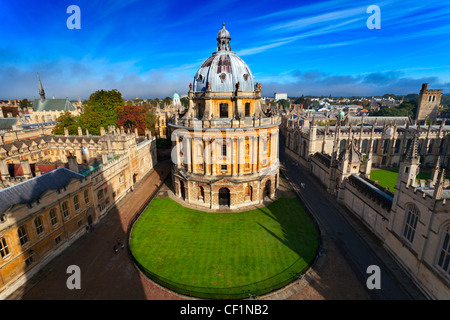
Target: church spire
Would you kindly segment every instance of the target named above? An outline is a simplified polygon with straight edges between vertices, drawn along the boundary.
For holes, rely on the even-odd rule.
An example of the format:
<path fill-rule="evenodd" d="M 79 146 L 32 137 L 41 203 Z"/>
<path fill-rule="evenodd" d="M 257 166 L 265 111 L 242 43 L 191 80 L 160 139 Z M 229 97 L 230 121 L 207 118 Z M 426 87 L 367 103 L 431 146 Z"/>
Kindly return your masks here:
<path fill-rule="evenodd" d="M 37 74 L 39 85 L 39 93 L 41 102 L 43 102 L 45 99 L 45 92 L 42 85 L 39 75 L 39 73 Z"/>

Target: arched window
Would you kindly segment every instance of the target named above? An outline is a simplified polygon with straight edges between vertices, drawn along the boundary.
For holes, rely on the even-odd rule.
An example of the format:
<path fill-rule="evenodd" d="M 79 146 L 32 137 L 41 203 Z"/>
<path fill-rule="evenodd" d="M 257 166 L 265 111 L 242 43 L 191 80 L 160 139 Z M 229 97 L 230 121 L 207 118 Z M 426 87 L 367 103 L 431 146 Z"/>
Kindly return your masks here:
<path fill-rule="evenodd" d="M 245 187 L 244 196 L 244 201 L 252 201 L 252 187 L 248 185 Z"/>
<path fill-rule="evenodd" d="M 345 146 L 346 142 L 345 140 L 341 140 L 340 142 L 339 149 L 339 153 L 343 152 L 345 150 Z"/>
<path fill-rule="evenodd" d="M 52 226 L 56 225 L 58 221 L 57 219 L 56 210 L 56 209 L 52 208 L 54 209 L 51 209 L 49 213 L 50 219 Z"/>
<path fill-rule="evenodd" d="M 85 204 L 88 204 L 90 202 L 88 190 L 84 190 L 84 196 Z"/>
<path fill-rule="evenodd" d="M 416 229 L 418 220 L 419 220 L 419 212 L 418 208 L 414 205 L 413 204 L 409 204 L 405 209 L 406 213 L 403 235 L 405 239 L 409 241 L 411 243 L 413 242 Z"/>
<path fill-rule="evenodd" d="M 23 226 L 22 226 L 18 228 L 18 235 L 20 243 L 22 246 L 26 244 L 28 242 L 28 238 L 25 227 Z"/>
<path fill-rule="evenodd" d="M 74 207 L 76 211 L 79 210 L 80 207 L 79 202 L 78 196 L 76 196 L 78 195 L 74 196 L 73 200 L 74 204 Z"/>
<path fill-rule="evenodd" d="M 62 205 L 62 209 L 63 217 L 66 218 L 69 216 L 69 211 L 67 202 L 63 202 Z"/>
<path fill-rule="evenodd" d="M 394 151 L 396 154 L 399 153 L 400 149 L 401 140 L 399 139 L 398 138 L 395 142 L 395 151 Z"/>
<path fill-rule="evenodd" d="M 37 235 L 40 235 L 43 231 L 42 219 L 40 217 L 36 217 L 38 218 L 35 218 L 34 222 L 35 228 Z"/>
<path fill-rule="evenodd" d="M 378 147 L 378 140 L 374 140 L 373 142 L 373 146 L 372 153 L 375 153 L 376 154 Z"/>
<path fill-rule="evenodd" d="M 389 147 L 389 141 L 390 141 L 389 139 L 385 139 L 384 141 L 383 148 L 383 152 L 385 155 L 388 151 Z"/>
<path fill-rule="evenodd" d="M 366 153 L 367 149 L 368 140 L 367 142 L 367 140 L 363 140 L 362 143 L 361 151 L 362 153 Z"/>
<path fill-rule="evenodd" d="M 198 186 L 198 201 L 202 202 L 206 201 L 204 199 L 204 189 L 201 185 L 199 188 Z"/>
<path fill-rule="evenodd" d="M 0 254 L 2 258 L 3 258 L 9 254 L 9 249 L 6 241 L 5 238 L 2 237 L 0 240 Z"/>
<path fill-rule="evenodd" d="M 448 275 L 450 275 L 450 225 L 444 229 L 443 239 L 442 240 L 442 245 L 440 248 L 440 252 L 438 256 L 438 258 L 437 265 Z"/>
<path fill-rule="evenodd" d="M 427 153 L 429 154 L 433 153 L 432 152 L 434 141 L 432 138 L 429 142 L 428 147 L 428 149 Z"/>
<path fill-rule="evenodd" d="M 295 152 L 299 152 L 300 151 L 299 148 L 299 136 L 297 132 L 295 135 L 294 146 L 294 150 Z"/>

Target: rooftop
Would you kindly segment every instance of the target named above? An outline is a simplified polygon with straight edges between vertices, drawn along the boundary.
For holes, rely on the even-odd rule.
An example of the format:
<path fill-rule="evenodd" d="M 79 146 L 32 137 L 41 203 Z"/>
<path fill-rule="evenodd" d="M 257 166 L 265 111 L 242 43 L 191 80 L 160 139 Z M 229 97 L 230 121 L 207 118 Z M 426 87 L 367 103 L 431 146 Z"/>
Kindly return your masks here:
<path fill-rule="evenodd" d="M 4 212 L 11 206 L 19 204 L 26 204 L 38 200 L 47 190 L 58 190 L 68 185 L 72 179 L 81 179 L 86 178 L 82 175 L 74 172 L 65 168 L 59 168 L 42 175 L 25 181 L 10 187 L 0 190 L 0 213 Z"/>

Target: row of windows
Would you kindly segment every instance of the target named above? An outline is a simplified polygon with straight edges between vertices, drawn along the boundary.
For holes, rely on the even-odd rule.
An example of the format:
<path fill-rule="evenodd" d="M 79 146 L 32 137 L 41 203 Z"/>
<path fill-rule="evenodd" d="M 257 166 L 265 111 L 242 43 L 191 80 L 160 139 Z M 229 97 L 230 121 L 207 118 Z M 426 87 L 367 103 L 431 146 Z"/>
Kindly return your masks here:
<path fill-rule="evenodd" d="M 220 118 L 228 118 L 230 117 L 229 112 L 229 105 L 226 103 L 221 103 L 219 106 L 219 114 Z M 249 117 L 250 115 L 250 103 L 245 103 L 244 108 L 244 116 Z M 199 116 L 202 117 L 203 115 L 203 109 L 201 105 L 199 105 Z"/>
<path fill-rule="evenodd" d="M 379 143 L 383 143 L 381 149 L 381 153 L 388 153 L 389 148 L 390 144 L 390 140 L 386 139 L 382 140 L 376 139 L 373 141 L 372 150 L 369 149 L 369 140 L 366 139 L 362 141 L 361 148 L 361 153 L 377 153 Z M 435 145 L 438 141 L 431 139 L 425 147 L 425 150 L 423 150 L 423 146 L 428 142 L 424 139 L 418 139 L 418 152 L 420 153 L 424 152 L 425 153 L 431 154 Z M 401 143 L 402 139 L 397 139 L 394 143 L 394 153 L 397 154 L 400 152 Z M 294 150 L 299 150 L 299 145 L 300 139 L 297 133 L 294 140 Z M 348 140 L 341 140 L 339 144 L 339 152 L 345 151 L 346 141 Z M 439 146 L 439 153 L 442 154 L 445 152 L 444 146 L 445 140 L 441 140 Z M 404 150 L 408 150 L 412 142 L 412 139 L 408 139 Z M 304 148 L 306 148 L 306 144 L 304 140 Z M 288 146 L 290 141 L 288 137 Z"/>
<path fill-rule="evenodd" d="M 17 231 L 18 236 L 21 246 L 25 246 L 29 241 L 28 233 L 25 226 L 20 226 Z M 43 223 L 42 216 L 37 216 L 33 221 L 33 225 L 35 229 L 37 237 L 38 236 L 44 233 L 44 228 Z M 58 223 L 58 219 L 56 209 L 52 208 L 49 212 L 49 216 L 51 224 L 54 228 Z M 5 239 L 2 237 L 0 247 L 0 254 L 2 258 L 9 254 L 9 250 Z M 61 204 L 63 218 L 69 218 L 69 209 L 67 200 Z M 73 199 L 75 209 L 77 212 L 80 208 L 79 198 L 76 194 Z M 85 204 L 89 204 L 90 200 L 88 190 L 84 190 L 84 198 Z"/>

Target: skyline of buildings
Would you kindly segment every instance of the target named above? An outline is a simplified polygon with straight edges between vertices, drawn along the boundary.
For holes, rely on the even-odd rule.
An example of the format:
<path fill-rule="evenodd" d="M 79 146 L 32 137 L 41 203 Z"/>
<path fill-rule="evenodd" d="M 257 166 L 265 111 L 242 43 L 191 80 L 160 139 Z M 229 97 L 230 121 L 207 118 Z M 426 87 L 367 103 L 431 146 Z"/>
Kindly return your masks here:
<path fill-rule="evenodd" d="M 48 96 L 67 97 L 72 100 L 88 98 L 89 94 L 99 89 L 117 89 L 128 99 L 139 97 L 165 97 L 177 92 L 184 95 L 188 90 L 186 83 L 192 82 L 196 68 L 214 49 L 215 26 L 225 22 L 233 37 L 237 54 L 245 59 L 263 85 L 263 96 L 270 96 L 275 92 L 287 92 L 289 96 L 313 95 L 362 96 L 381 95 L 386 93 L 403 94 L 414 93 L 424 82 L 448 92 L 450 80 L 446 53 L 450 47 L 448 19 L 450 9 L 442 4 L 413 1 L 406 4 L 399 1 L 385 1 L 374 4 L 380 7 L 381 29 L 369 29 L 367 7 L 343 0 L 318 2 L 268 1 L 235 5 L 235 1 L 212 2 L 205 6 L 201 4 L 187 5 L 178 1 L 159 3 L 139 1 L 110 2 L 107 6 L 94 2 L 78 1 L 81 13 L 81 29 L 70 30 L 65 25 L 69 16 L 66 4 L 51 5 L 45 2 L 20 1 L 0 4 L 0 20 L 5 27 L 0 32 L 3 41 L 0 47 L 0 99 L 31 98 L 35 95 L 35 78 L 38 71 L 45 80 Z"/>

